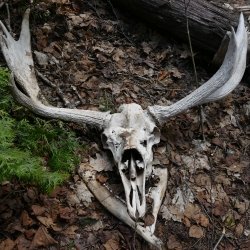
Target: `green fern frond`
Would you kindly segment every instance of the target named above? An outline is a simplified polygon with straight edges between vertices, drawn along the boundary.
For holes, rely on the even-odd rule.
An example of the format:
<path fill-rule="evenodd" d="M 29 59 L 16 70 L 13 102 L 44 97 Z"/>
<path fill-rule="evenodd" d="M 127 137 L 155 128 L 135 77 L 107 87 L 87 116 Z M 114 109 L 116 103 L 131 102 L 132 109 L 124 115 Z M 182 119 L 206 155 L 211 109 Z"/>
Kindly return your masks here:
<path fill-rule="evenodd" d="M 53 171 L 58 170 L 69 171 L 78 164 L 80 159 L 77 155 L 77 150 L 79 150 L 80 146 L 77 139 L 74 134 L 63 127 L 59 127 L 58 122 L 51 123 L 40 119 L 36 118 L 33 124 L 25 120 L 20 121 L 17 126 L 17 141 L 21 148 L 27 148 L 36 154 L 42 157 L 48 157 L 48 165 Z"/>
<path fill-rule="evenodd" d="M 7 147 L 10 147 L 13 143 L 15 136 L 14 130 L 13 129 L 15 124 L 15 120 L 9 117 L 5 116 L 0 120 L 0 149 L 3 149 Z"/>
<path fill-rule="evenodd" d="M 0 116 L 1 116 L 5 115 L 8 111 L 9 106 L 10 107 L 12 100 L 12 98 L 8 92 L 9 92 L 9 86 L 8 88 L 9 82 L 9 71 L 5 68 L 0 67 L 0 103 Z"/>
<path fill-rule="evenodd" d="M 50 192 L 58 185 L 62 184 L 68 177 L 73 168 L 80 162 L 80 158 L 78 154 L 79 150 L 84 148 L 79 143 L 74 133 L 68 130 L 64 123 L 47 121 L 38 118 L 34 118 L 31 114 L 27 119 L 22 119 L 25 115 L 24 108 L 16 106 L 9 92 L 9 88 L 8 84 L 9 78 L 9 73 L 7 69 L 0 67 L 0 183 L 5 180 L 10 180 L 16 178 L 24 182 L 38 185 L 44 192 Z"/>

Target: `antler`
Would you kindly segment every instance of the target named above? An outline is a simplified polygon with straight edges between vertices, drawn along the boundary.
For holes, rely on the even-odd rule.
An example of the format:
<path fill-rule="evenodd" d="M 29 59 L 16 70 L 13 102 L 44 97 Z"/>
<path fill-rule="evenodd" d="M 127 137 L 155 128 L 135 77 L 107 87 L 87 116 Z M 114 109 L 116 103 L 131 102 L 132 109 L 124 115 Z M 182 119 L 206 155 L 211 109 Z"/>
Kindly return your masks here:
<path fill-rule="evenodd" d="M 103 112 L 84 110 L 80 110 L 54 107 L 45 105 L 41 102 L 39 97 L 41 97 L 40 91 L 35 74 L 31 48 L 29 24 L 29 15 L 30 11 L 28 8 L 24 15 L 20 36 L 18 41 L 14 40 L 1 21 L 0 22 L 0 26 L 2 30 L 0 37 L 0 45 L 9 68 L 12 72 L 11 77 L 13 91 L 16 97 L 17 101 L 35 113 L 42 116 L 50 118 L 55 118 L 67 121 L 82 123 L 86 123 L 103 128 L 106 122 L 110 118 L 109 112 Z M 15 79 L 19 84 L 23 91 L 24 90 L 25 94 L 16 86 Z"/>
<path fill-rule="evenodd" d="M 246 58 L 248 41 L 247 40 L 247 32 L 244 23 L 244 18 L 242 12 L 239 19 L 239 23 L 236 34 L 232 28 L 231 36 L 228 48 L 223 63 L 217 72 L 210 79 L 197 89 L 184 98 L 173 104 L 169 106 L 159 106 L 157 105 L 148 107 L 149 113 L 160 123 L 165 122 L 168 118 L 184 111 L 194 106 L 213 101 L 220 99 L 224 97 L 230 93 L 240 82 L 243 76 L 246 66 Z"/>

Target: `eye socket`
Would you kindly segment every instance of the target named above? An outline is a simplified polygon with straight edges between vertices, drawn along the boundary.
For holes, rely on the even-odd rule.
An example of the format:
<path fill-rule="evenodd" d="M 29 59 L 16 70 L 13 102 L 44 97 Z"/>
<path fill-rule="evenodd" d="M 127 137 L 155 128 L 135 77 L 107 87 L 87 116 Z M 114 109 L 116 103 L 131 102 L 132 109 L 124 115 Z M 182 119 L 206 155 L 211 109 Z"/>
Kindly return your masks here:
<path fill-rule="evenodd" d="M 144 140 L 140 142 L 141 145 L 145 147 L 147 147 L 147 140 Z"/>

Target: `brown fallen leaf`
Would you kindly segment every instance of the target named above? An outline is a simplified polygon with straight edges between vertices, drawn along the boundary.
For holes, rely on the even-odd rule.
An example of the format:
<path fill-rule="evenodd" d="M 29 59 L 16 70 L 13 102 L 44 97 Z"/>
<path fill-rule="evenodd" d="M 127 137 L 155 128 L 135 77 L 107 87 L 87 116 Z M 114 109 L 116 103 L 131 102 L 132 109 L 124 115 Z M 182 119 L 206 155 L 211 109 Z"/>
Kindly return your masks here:
<path fill-rule="evenodd" d="M 59 243 L 58 242 L 52 238 L 49 234 L 47 230 L 44 226 L 41 226 L 37 231 L 33 239 L 31 244 L 30 249 L 37 249 L 39 247 L 46 247 L 55 244 Z"/>
<path fill-rule="evenodd" d="M 235 203 L 235 207 L 238 211 L 241 215 L 242 214 L 246 213 L 246 212 L 249 208 L 250 202 L 247 200 L 246 200 L 242 202 L 241 202 L 238 200 L 236 200 Z"/>
<path fill-rule="evenodd" d="M 32 239 L 34 236 L 36 232 L 36 230 L 34 229 L 29 229 L 24 232 L 25 236 L 28 240 L 32 240 Z"/>
<path fill-rule="evenodd" d="M 119 58 L 122 58 L 124 57 L 124 53 L 123 50 L 122 50 L 118 48 L 117 49 L 116 48 L 112 57 L 112 59 L 116 62 L 117 62 L 121 59 Z"/>
<path fill-rule="evenodd" d="M 98 220 L 98 221 L 94 223 L 91 225 L 86 226 L 84 229 L 89 232 L 97 231 L 103 228 L 104 226 L 103 222 L 101 221 L 103 220 Z"/>
<path fill-rule="evenodd" d="M 223 144 L 224 144 L 222 140 L 220 138 L 216 137 L 214 138 L 213 138 L 211 142 L 213 143 L 211 144 L 213 144 L 222 148 L 223 148 Z"/>
<path fill-rule="evenodd" d="M 102 30 L 103 28 L 106 32 L 110 33 L 113 33 L 115 29 L 115 27 L 117 24 L 117 22 L 108 20 L 104 21 L 106 22 L 102 22 L 101 27 L 102 25 Z"/>
<path fill-rule="evenodd" d="M 158 81 L 161 81 L 165 79 L 165 78 L 170 76 L 170 72 L 166 70 L 163 70 L 159 72 L 158 75 Z"/>
<path fill-rule="evenodd" d="M 224 186 L 229 186 L 231 183 L 231 181 L 226 174 L 219 174 L 215 176 L 215 182 L 223 185 Z"/>
<path fill-rule="evenodd" d="M 108 179 L 108 176 L 101 174 L 97 174 L 96 177 L 97 180 L 102 184 L 106 183 Z"/>
<path fill-rule="evenodd" d="M 30 249 L 30 247 L 31 241 L 27 240 L 24 235 L 20 235 L 15 241 L 16 247 L 17 245 L 17 250 L 23 250 Z"/>
<path fill-rule="evenodd" d="M 37 218 L 43 225 L 47 227 L 52 227 L 50 226 L 54 225 L 54 223 L 51 217 L 49 217 L 37 216 Z"/>
<path fill-rule="evenodd" d="M 51 229 L 56 232 L 60 232 L 64 229 L 62 227 L 56 224 L 52 224 L 54 225 L 51 225 Z"/>
<path fill-rule="evenodd" d="M 183 73 L 182 73 L 177 69 L 179 68 L 174 67 L 173 68 L 169 70 L 172 74 L 173 77 L 180 79 L 183 77 Z"/>
<path fill-rule="evenodd" d="M 60 218 L 67 220 L 70 220 L 74 215 L 72 213 L 72 209 L 68 207 L 60 207 L 59 212 Z"/>
<path fill-rule="evenodd" d="M 206 187 L 208 190 L 211 186 L 211 180 L 210 176 L 204 173 L 199 173 L 201 174 L 197 174 L 195 177 L 195 182 L 198 186 L 202 187 Z"/>
<path fill-rule="evenodd" d="M 194 216 L 198 215 L 202 212 L 201 211 L 198 205 L 196 204 L 188 203 L 185 209 L 184 215 L 188 218 L 190 219 L 194 218 Z"/>
<path fill-rule="evenodd" d="M 234 164 L 230 165 L 227 169 L 227 172 L 230 173 L 230 172 L 233 173 L 242 173 L 243 171 L 243 166 L 240 164 Z"/>
<path fill-rule="evenodd" d="M 62 232 L 64 235 L 72 239 L 74 239 L 76 234 L 76 232 L 74 231 L 78 230 L 78 226 L 74 225 L 69 226 L 66 230 L 65 230 Z"/>
<path fill-rule="evenodd" d="M 244 228 L 242 224 L 240 223 L 236 226 L 235 231 L 235 233 L 237 237 L 240 237 L 242 234 L 244 230 Z"/>
<path fill-rule="evenodd" d="M 29 199 L 34 200 L 37 198 L 37 192 L 35 188 L 29 188 L 27 191 L 27 195 Z"/>
<path fill-rule="evenodd" d="M 212 213 L 216 216 L 223 216 L 227 213 L 228 209 L 228 205 L 227 205 L 224 203 L 217 201 L 215 201 L 214 206 L 212 209 Z"/>
<path fill-rule="evenodd" d="M 208 227 L 209 223 L 209 219 L 203 214 L 200 214 L 199 220 L 199 224 L 204 227 Z"/>
<path fill-rule="evenodd" d="M 207 227 L 209 224 L 209 220 L 204 214 L 200 213 L 195 215 L 192 217 L 194 219 L 196 223 L 204 227 Z"/>
<path fill-rule="evenodd" d="M 81 202 L 77 196 L 74 192 L 68 192 L 67 197 L 67 203 L 71 206 L 76 206 L 80 204 Z"/>
<path fill-rule="evenodd" d="M 6 239 L 0 243 L 0 249 L 9 250 L 15 249 L 14 248 L 15 246 L 15 242 L 8 238 L 9 239 Z"/>
<path fill-rule="evenodd" d="M 185 225 L 186 227 L 190 227 L 191 225 L 191 223 L 189 219 L 185 216 L 184 216 L 182 220 L 182 221 Z"/>
<path fill-rule="evenodd" d="M 13 233 L 17 231 L 18 232 L 19 232 L 23 233 L 25 230 L 21 224 L 21 221 L 18 219 L 13 222 L 9 223 L 7 227 L 5 229 L 6 232 Z"/>
<path fill-rule="evenodd" d="M 144 53 L 149 54 L 152 50 L 153 49 L 150 44 L 146 42 L 142 42 L 142 45 L 141 43 Z"/>
<path fill-rule="evenodd" d="M 103 245 L 106 250 L 118 250 L 120 249 L 119 242 L 115 239 L 112 238 L 110 239 L 104 244 Z"/>
<path fill-rule="evenodd" d="M 25 227 L 32 226 L 30 225 L 34 224 L 33 220 L 31 219 L 27 211 L 25 210 L 23 210 L 21 216 L 20 221 L 21 219 L 21 224 Z"/>
<path fill-rule="evenodd" d="M 13 210 L 9 210 L 8 208 L 8 211 L 1 213 L 0 216 L 1 219 L 6 220 L 10 219 L 13 215 Z"/>
<path fill-rule="evenodd" d="M 46 211 L 45 207 L 43 207 L 39 205 L 33 205 L 31 206 L 33 213 L 37 216 L 41 215 Z"/>
<path fill-rule="evenodd" d="M 203 229 L 200 227 L 196 225 L 192 225 L 189 230 L 189 236 L 193 238 L 197 238 L 198 239 L 203 237 L 204 235 Z"/>
<path fill-rule="evenodd" d="M 154 214 L 148 213 L 147 213 L 144 218 L 144 225 L 145 227 L 150 226 L 154 223 L 155 219 L 156 218 L 152 215 Z"/>
<path fill-rule="evenodd" d="M 168 238 L 167 247 L 167 249 L 174 250 L 181 250 L 183 249 L 181 243 L 177 241 L 174 235 L 170 235 Z"/>

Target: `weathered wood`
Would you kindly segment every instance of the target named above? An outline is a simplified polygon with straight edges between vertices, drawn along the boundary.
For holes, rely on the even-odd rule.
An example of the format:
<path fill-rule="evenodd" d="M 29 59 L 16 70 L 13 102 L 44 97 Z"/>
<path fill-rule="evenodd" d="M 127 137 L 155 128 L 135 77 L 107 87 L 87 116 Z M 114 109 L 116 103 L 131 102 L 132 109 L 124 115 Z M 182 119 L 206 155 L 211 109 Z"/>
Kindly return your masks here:
<path fill-rule="evenodd" d="M 231 29 L 231 26 L 236 27 L 238 23 L 239 12 L 219 7 L 206 0 L 191 0 L 188 7 L 188 14 L 191 37 L 194 46 L 198 47 L 213 53 L 218 49 L 223 38 L 227 31 Z M 114 4 L 127 10 L 131 13 L 147 22 L 157 28 L 167 32 L 182 40 L 187 41 L 186 15 L 185 14 L 185 0 L 113 0 Z M 190 0 L 186 0 L 187 3 Z"/>

